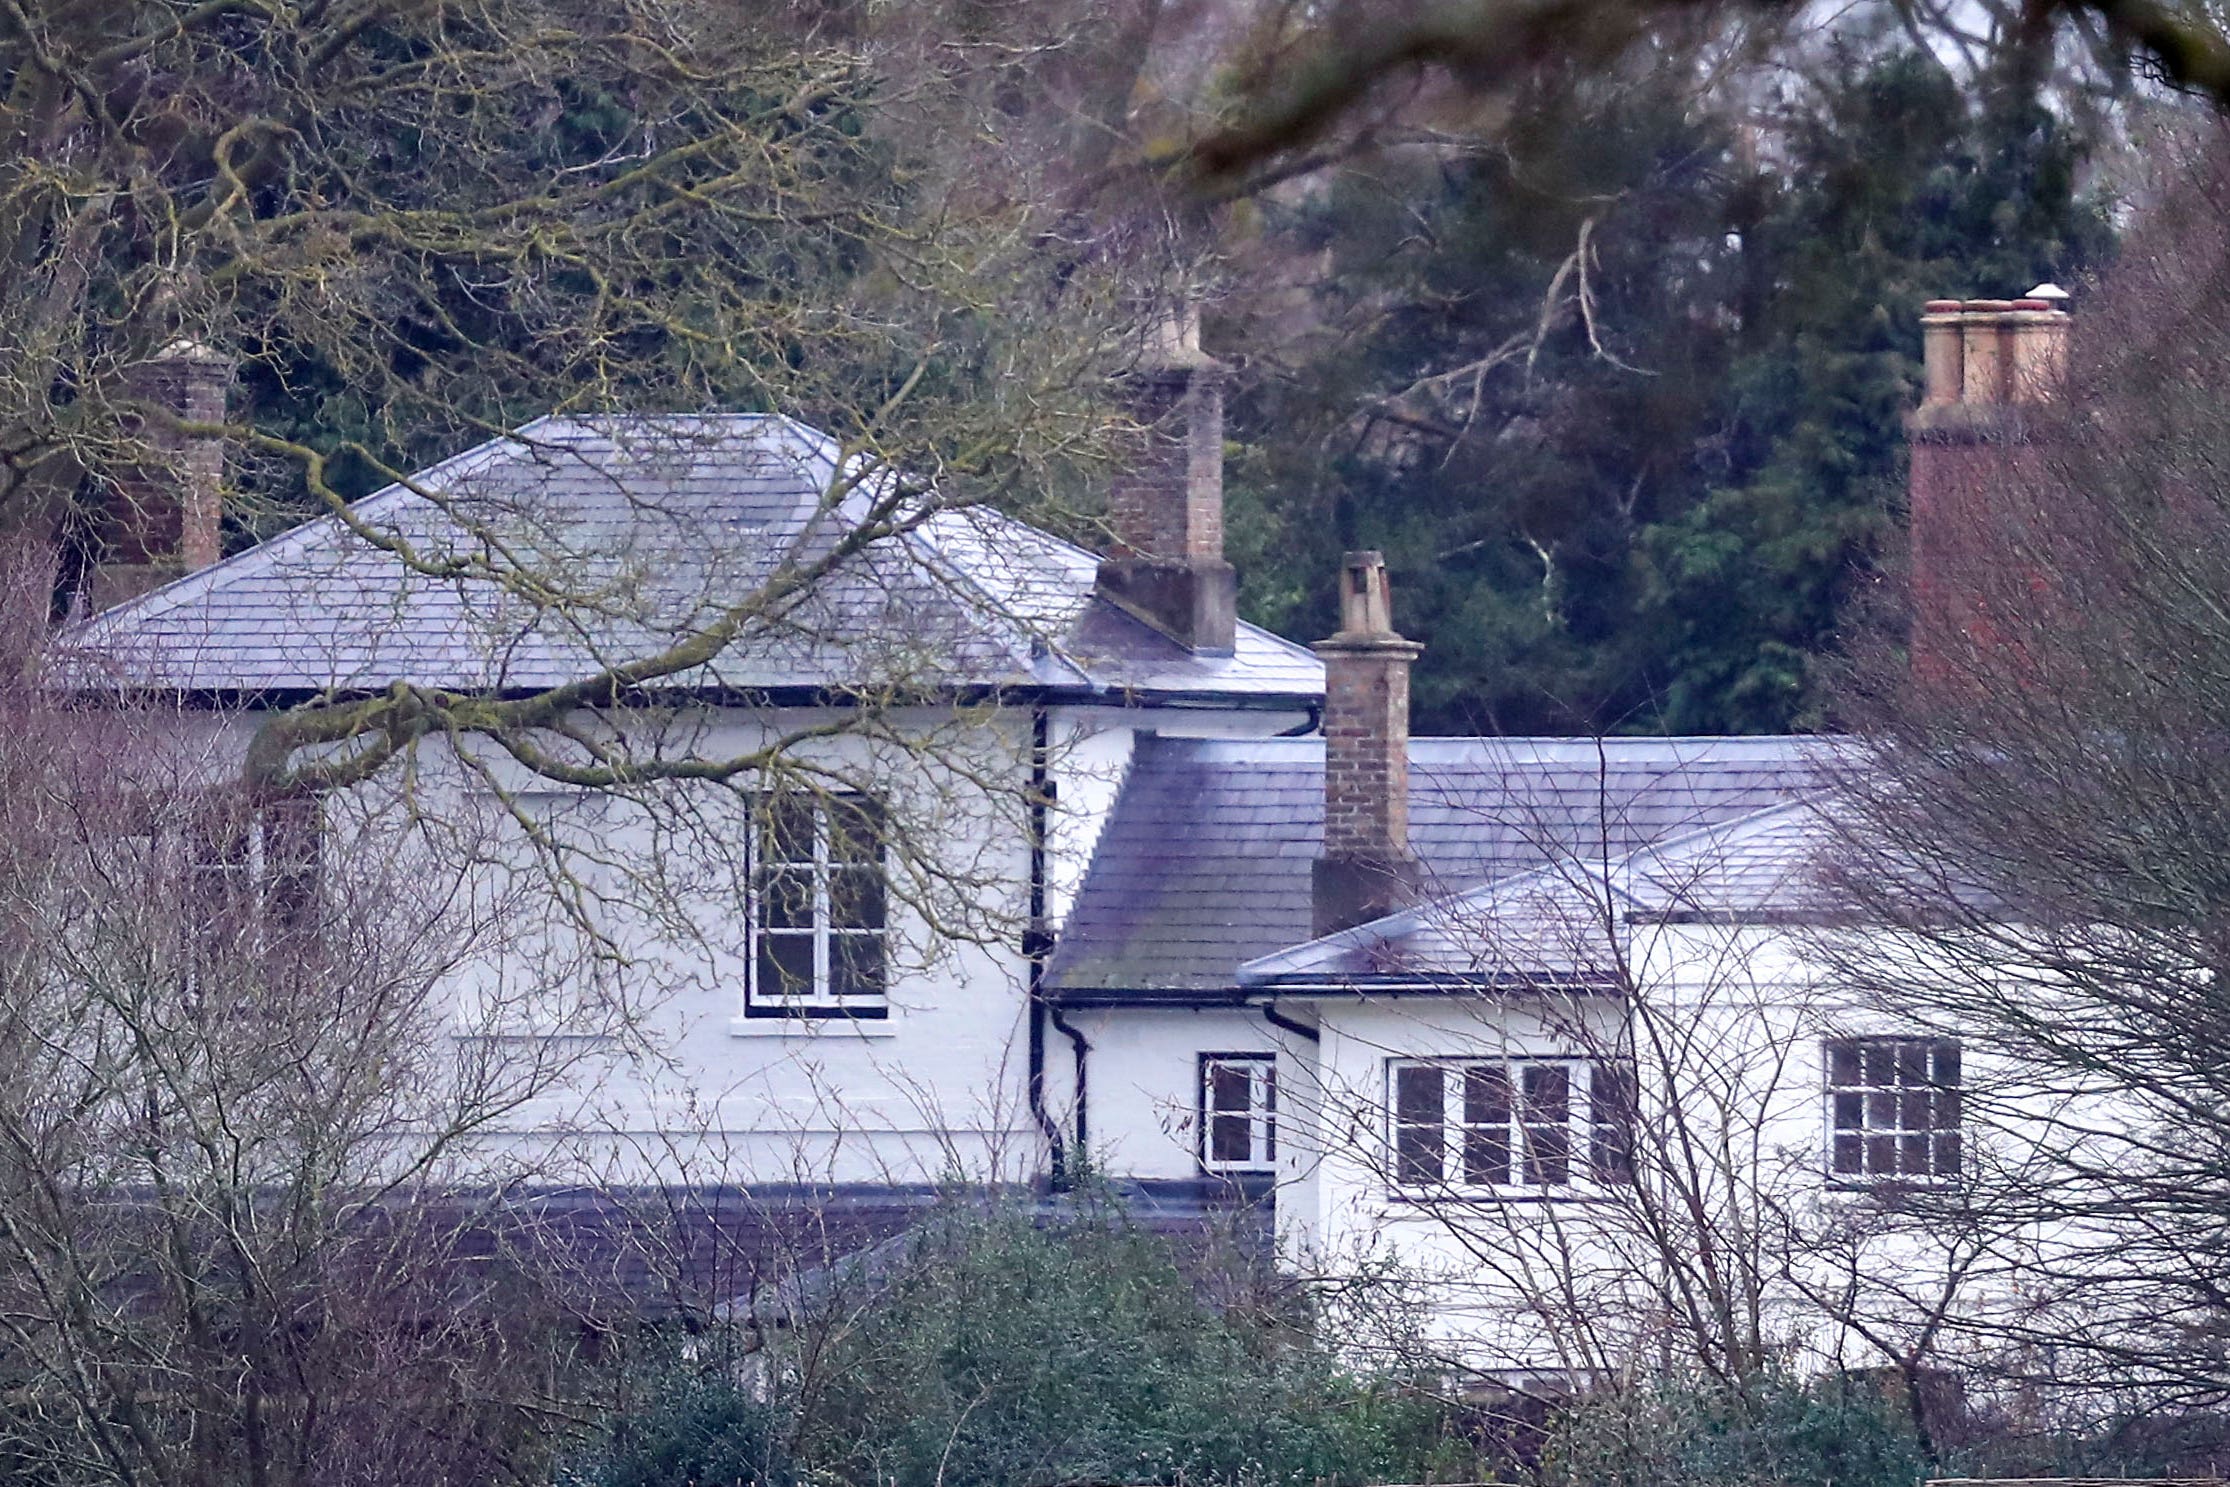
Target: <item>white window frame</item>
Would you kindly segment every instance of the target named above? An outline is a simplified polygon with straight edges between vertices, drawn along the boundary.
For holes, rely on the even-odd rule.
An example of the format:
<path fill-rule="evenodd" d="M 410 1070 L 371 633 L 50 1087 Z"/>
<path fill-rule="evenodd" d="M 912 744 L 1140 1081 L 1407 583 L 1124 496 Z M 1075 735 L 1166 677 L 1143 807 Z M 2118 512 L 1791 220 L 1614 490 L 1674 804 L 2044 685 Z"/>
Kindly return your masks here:
<path fill-rule="evenodd" d="M 1829 1036 L 1821 1047 L 1825 1167 L 1830 1186 L 1850 1191 L 1886 1187 L 1943 1187 L 1957 1185 L 1965 1170 L 1963 1047 L 1958 1039 L 1926 1034 L 1871 1033 Z M 1850 1050 L 1854 1079 L 1839 1076 L 1840 1050 Z"/>
<path fill-rule="evenodd" d="M 1276 1101 L 1277 1057 L 1272 1052 L 1206 1052 L 1199 1054 L 1197 1079 L 1198 1159 L 1203 1172 L 1232 1174 L 1274 1171 L 1276 1161 Z M 1215 1153 L 1218 1122 L 1244 1122 L 1247 1151 L 1243 1158 L 1218 1157 Z M 1214 1106 L 1218 1075 L 1228 1073 L 1244 1078 L 1245 1107 Z"/>
<path fill-rule="evenodd" d="M 831 808 L 841 801 L 878 823 L 886 808 L 877 797 L 851 792 L 796 791 L 763 792 L 752 799 L 752 837 L 746 908 L 749 929 L 744 1019 L 887 1019 L 890 1013 L 887 849 L 878 835 L 873 873 L 877 877 L 884 924 L 871 929 L 843 927 L 835 924 L 835 873 L 863 870 L 839 864 L 832 849 Z M 810 871 L 812 887 L 810 927 L 771 929 L 764 922 L 766 876 L 777 871 Z M 774 838 L 768 811 L 777 799 L 810 809 L 813 820 L 812 860 L 773 861 L 769 856 Z M 812 946 L 812 984 L 795 991 L 767 989 L 763 984 L 766 957 L 764 942 L 772 937 L 794 942 L 809 939 Z M 836 942 L 843 940 L 874 941 L 881 985 L 871 993 L 839 993 L 832 990 Z"/>
<path fill-rule="evenodd" d="M 1629 1060 L 1550 1056 L 1389 1058 L 1386 1071 L 1386 1174 L 1391 1193 L 1413 1198 L 1445 1197 L 1550 1198 L 1588 1195 L 1631 1181 L 1635 1159 L 1635 1067 Z M 1438 1107 L 1429 1121 L 1403 1099 L 1406 1070 L 1433 1070 L 1441 1076 Z M 1564 1111 L 1560 1121 L 1529 1119 L 1528 1101 L 1555 1075 L 1564 1081 Z M 1472 1075 L 1499 1076 L 1502 1099 L 1500 1119 L 1472 1119 L 1494 1110 L 1491 1078 L 1475 1083 Z M 1597 1103 L 1613 1098 L 1612 1078 L 1624 1079 L 1625 1118 Z M 1411 1170 L 1412 1152 L 1437 1158 L 1438 1176 Z M 1561 1135 L 1561 1154 L 1548 1136 Z"/>

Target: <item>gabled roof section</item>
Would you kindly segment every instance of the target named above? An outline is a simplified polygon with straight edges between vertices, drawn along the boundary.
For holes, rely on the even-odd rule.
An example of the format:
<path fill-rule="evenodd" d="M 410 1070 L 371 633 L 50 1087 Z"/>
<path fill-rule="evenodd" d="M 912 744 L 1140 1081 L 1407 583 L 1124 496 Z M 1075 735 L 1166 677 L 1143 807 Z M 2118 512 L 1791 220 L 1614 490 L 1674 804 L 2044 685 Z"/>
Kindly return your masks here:
<path fill-rule="evenodd" d="M 1323 739 L 1212 740 L 1143 738 L 1049 968 L 1047 985 L 1067 1003 L 1213 1000 L 1241 995 L 1238 967 L 1311 940 L 1311 866 L 1323 838 Z M 1823 788 L 1840 746 L 1829 740 L 1781 737 L 1574 740 L 1423 738 L 1411 742 L 1411 846 L 1422 864 L 1426 894 L 1442 897 L 1516 878 L 1555 862 L 1612 862 L 1687 833 L 1783 807 Z"/>
<path fill-rule="evenodd" d="M 93 618 L 72 639 L 110 678 L 185 692 L 231 694 L 366 693 L 399 681 L 463 692 L 539 691 L 666 651 L 786 570 L 825 559 L 863 516 L 859 494 L 827 508 L 839 453 L 829 437 L 784 417 L 721 415 L 540 420 L 356 503 L 351 514 L 372 540 L 327 516 Z M 810 587 L 757 615 L 719 658 L 669 685 L 745 689 L 1042 687 L 1100 695 L 1296 700 L 1322 695 L 1322 667 L 1309 651 L 1243 624 L 1232 657 L 1199 657 L 1093 597 L 1096 556 L 995 511 L 975 509 L 932 513 L 908 530 L 867 544 Z"/>
<path fill-rule="evenodd" d="M 1563 856 L 1523 874 L 1440 899 L 1251 961 L 1236 972 L 1240 986 L 1265 990 L 1360 990 L 1387 985 L 1500 987 L 1616 984 L 1634 926 L 1680 922 L 1767 923 L 1817 913 L 1822 906 L 1814 869 L 1820 851 L 1835 835 L 1820 800 L 1812 797 L 1679 834 L 1611 861 Z"/>

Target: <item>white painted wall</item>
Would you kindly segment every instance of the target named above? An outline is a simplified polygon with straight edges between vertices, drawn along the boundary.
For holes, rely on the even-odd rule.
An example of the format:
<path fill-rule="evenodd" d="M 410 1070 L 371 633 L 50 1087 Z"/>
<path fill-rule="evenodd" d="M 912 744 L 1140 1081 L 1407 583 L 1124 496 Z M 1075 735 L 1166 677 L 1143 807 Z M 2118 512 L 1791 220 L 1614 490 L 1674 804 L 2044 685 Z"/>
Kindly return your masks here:
<path fill-rule="evenodd" d="M 884 716 L 885 739 L 848 735 L 802 741 L 790 755 L 887 801 L 914 854 L 893 854 L 889 1018 L 875 1023 L 743 1019 L 749 929 L 740 894 L 746 824 L 734 801 L 709 790 L 651 799 L 557 788 L 484 749 L 461 759 L 427 746 L 405 780 L 392 774 L 329 803 L 329 863 L 416 843 L 429 878 L 469 858 L 453 983 L 454 1037 L 479 1057 L 543 1063 L 548 1077 L 490 1128 L 489 1145 L 556 1175 L 623 1181 L 925 1182 L 949 1178 L 1026 1178 L 1044 1170 L 1045 1140 L 1027 1107 L 1027 964 L 1020 947 L 1030 861 L 1021 801 L 1028 778 L 1030 714 L 1017 708 Z M 1100 708 L 1054 713 L 1052 765 L 1060 788 L 1047 861 L 1056 912 L 1072 899 L 1121 782 L 1138 724 L 1209 734 L 1271 733 L 1295 724 L 1299 714 Z M 1151 1032 L 1135 1050 L 1115 1035 L 1109 1089 L 1132 1091 L 1097 1119 L 1096 1132 L 1158 1173 L 1192 1170 L 1168 1152 L 1169 1094 L 1190 1094 L 1192 1046 Z M 668 757 L 730 758 L 833 720 L 835 713 L 707 711 L 642 722 L 637 747 Z M 211 719 L 205 751 L 212 779 L 223 776 L 244 749 L 253 718 Z M 1067 1043 L 1055 1033 L 1047 1046 L 1056 1112 L 1069 1101 Z"/>
<path fill-rule="evenodd" d="M 1105 1172 L 1143 1178 L 1192 1178 L 1200 1175 L 1198 1071 L 1203 1054 L 1268 1054 L 1279 1058 L 1280 1113 L 1283 1117 L 1286 1076 L 1307 1060 L 1294 1054 L 1300 1040 L 1269 1025 L 1256 1010 L 1237 1008 L 1127 1008 L 1072 1012 L 1064 1019 L 1089 1041 L 1089 1137 L 1094 1166 Z M 1063 1094 L 1072 1096 L 1066 1043 L 1055 1041 Z"/>
<path fill-rule="evenodd" d="M 1292 1263 L 1312 1273 L 1355 1276 L 1377 1270 L 1402 1281 L 1402 1302 L 1423 1304 L 1426 1333 L 1467 1366 L 1507 1376 L 1567 1373 L 1655 1357 L 1680 1321 L 1663 1313 L 1658 1243 L 1686 1244 L 1677 1201 L 1692 1191 L 1705 1201 L 1714 1240 L 1766 1274 L 1762 1329 L 1799 1365 L 1879 1366 L 1882 1350 L 1817 1304 L 1826 1295 L 1854 1304 L 1874 1336 L 1900 1342 L 1915 1337 L 1938 1301 L 1971 1312 L 2007 1304 L 2015 1292 L 2008 1266 L 2029 1235 L 1980 1264 L 1963 1237 L 1898 1218 L 1865 1193 L 1830 1190 L 1823 1044 L 1828 1037 L 1938 1035 L 1948 1031 L 1830 995 L 1793 931 L 1674 925 L 1637 933 L 1635 979 L 1649 1010 L 1633 1023 L 1609 999 L 1480 996 L 1322 998 L 1312 1008 L 1322 1027 L 1313 1125 L 1301 1128 L 1301 1076 L 1288 1076 L 1279 1207 L 1281 1244 Z M 1622 1027 L 1634 1027 L 1645 1105 L 1644 1157 L 1673 1158 L 1672 1130 L 1695 1139 L 1700 1180 L 1661 1196 L 1648 1226 L 1630 1190 L 1610 1198 L 1464 1197 L 1424 1203 L 1399 1193 L 1391 1179 L 1388 1064 L 1403 1057 L 1581 1057 L 1615 1048 Z M 1970 1091 L 1993 1090 L 1996 1113 L 1967 1112 L 1967 1163 L 1997 1159 L 2036 1139 L 2034 1124 L 2004 1112 L 2040 1108 L 1969 1042 L 1964 1077 Z M 1665 1117 L 1674 1094 L 1682 1110 L 1677 1129 Z"/>
<path fill-rule="evenodd" d="M 913 908 L 893 907 L 892 1018 L 854 1025 L 742 1021 L 744 930 L 729 854 L 742 821 L 711 809 L 685 818 L 602 797 L 566 798 L 506 767 L 489 766 L 508 803 L 456 761 L 429 752 L 403 795 L 390 782 L 335 803 L 329 847 L 335 859 L 373 858 L 432 821 L 478 844 L 474 936 L 450 974 L 459 1008 L 488 986 L 559 979 L 572 1000 L 623 1014 L 625 1027 L 515 1026 L 490 1039 L 459 1016 L 458 1047 L 516 1049 L 551 1064 L 549 1086 L 508 1113 L 491 1144 L 513 1157 L 600 1179 L 711 1182 L 909 1182 L 1040 1173 L 1046 1150 L 1026 1102 L 1027 967 L 1018 944 L 1029 854 L 1017 815 L 968 780 L 1025 783 L 1030 719 L 1014 711 L 909 717 L 896 743 L 842 737 L 805 744 L 801 755 L 882 793 L 958 881 L 917 883 Z M 1635 1353 L 1652 1342 L 1651 1254 L 1614 1205 L 1583 1201 L 1417 1203 L 1392 1192 L 1387 1177 L 1386 1064 L 1401 1057 L 1572 1055 L 1600 1051 L 1624 1021 L 1610 1003 L 1440 996 L 1284 1000 L 1283 1013 L 1320 1029 L 1316 1042 L 1272 1026 L 1255 1007 L 1076 1011 L 1067 1019 L 1090 1044 L 1089 1148 L 1100 1171 L 1159 1179 L 1197 1175 L 1198 1062 L 1204 1053 L 1275 1052 L 1279 1063 L 1279 1242 L 1296 1268 L 1347 1278 L 1380 1268 L 1427 1306 L 1427 1330 L 1475 1366 L 1506 1372 L 1562 1371 Z M 1865 1365 L 1879 1357 L 1800 1294 L 1861 1273 L 1879 1293 L 1870 1321 L 1894 1337 L 1933 1296 L 1952 1259 L 1937 1238 L 1873 1219 L 1869 1200 L 1826 1190 L 1823 1039 L 1932 1030 L 1828 995 L 1792 932 L 1688 925 L 1639 933 L 1632 954 L 1660 1043 L 1641 1052 L 1644 1086 L 1681 1093 L 1699 1130 L 1723 1135 L 1741 1155 L 1723 1197 L 1776 1207 L 1808 1248 L 1771 1289 L 1769 1328 L 1796 1357 Z M 1153 714 L 1098 708 L 1055 712 L 1053 767 L 1061 785 L 1050 861 L 1056 911 L 1066 910 L 1115 799 L 1141 723 L 1196 732 L 1274 732 L 1297 719 L 1242 711 Z M 575 848 L 567 861 L 617 954 L 584 962 L 548 913 L 547 880 L 519 871 L 532 855 L 512 804 Z M 663 747 L 726 756 L 826 716 L 714 713 L 673 721 Z M 189 768 L 219 778 L 245 745 L 249 720 L 203 719 Z M 1069 1041 L 1047 1029 L 1049 1102 L 1065 1116 L 1076 1098 Z M 2009 1248 L 1966 1280 L 1961 1305 L 1998 1305 Z M 1581 1335 L 1554 1317 L 1577 1297 L 1597 1323 Z M 1969 1084 L 1991 1078 L 1981 1049 L 1968 1051 Z"/>

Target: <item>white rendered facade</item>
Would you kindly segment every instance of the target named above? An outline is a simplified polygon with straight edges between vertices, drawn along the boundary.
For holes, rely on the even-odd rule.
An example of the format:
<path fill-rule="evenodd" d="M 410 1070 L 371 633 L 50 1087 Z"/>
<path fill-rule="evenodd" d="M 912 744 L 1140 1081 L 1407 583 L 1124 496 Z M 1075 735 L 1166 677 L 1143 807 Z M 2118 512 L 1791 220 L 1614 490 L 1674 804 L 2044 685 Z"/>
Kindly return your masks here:
<path fill-rule="evenodd" d="M 1392 1276 L 1424 1302 L 1427 1332 L 1486 1373 L 1521 1374 L 1614 1366 L 1666 1325 L 1664 1284 L 1628 1221 L 1650 1166 L 1606 1178 L 1595 1147 L 1622 1124 L 1645 1149 L 1670 1093 L 1708 1104 L 1698 1123 L 1744 1153 L 1696 1181 L 1734 1219 L 1724 1239 L 1760 1263 L 1770 1236 L 1810 1228 L 1861 1245 L 1906 1244 L 1838 1222 L 1868 1201 L 1831 1183 L 1829 1040 L 1937 1035 L 1828 1000 L 1795 932 L 1734 914 L 1724 925 L 1630 917 L 1606 966 L 1494 886 L 1585 861 L 1584 808 L 1615 784 L 1633 819 L 1593 845 L 1624 863 L 1700 824 L 1785 830 L 1815 750 L 1801 741 L 1663 741 L 1640 749 L 1558 741 L 1420 740 L 1408 745 L 1428 910 L 1310 941 L 1306 876 L 1324 821 L 1323 666 L 1302 649 L 1242 626 L 1230 654 L 1185 651 L 1097 601 L 1090 556 L 1008 522 L 991 535 L 925 524 L 922 592 L 868 594 L 870 659 L 916 666 L 955 700 L 862 706 L 821 696 L 860 659 L 850 635 L 820 636 L 628 706 L 585 713 L 572 725 L 661 765 L 767 756 L 739 785 L 574 787 L 467 734 L 420 741 L 409 766 L 323 800 L 328 866 L 421 851 L 458 872 L 472 930 L 442 982 L 449 1040 L 547 1070 L 533 1091 L 476 1128 L 478 1149 L 541 1183 L 756 1191 L 1043 1182 L 1086 1168 L 1121 1179 L 1274 1197 L 1279 1254 L 1304 1274 Z M 453 693 L 551 686 L 582 658 L 442 592 L 405 592 L 328 530 L 293 534 L 100 617 L 86 643 L 145 684 L 206 697 L 201 768 L 215 781 L 236 770 L 272 700 L 364 695 L 397 683 Z M 817 446 L 761 421 L 715 428 L 709 468 L 749 490 L 766 526 L 820 486 L 782 482 Z M 1822 1331 L 1793 1274 L 1753 1330 L 1776 1347 L 1843 1359 L 1849 1338 Z M 555 458 L 619 458 L 601 431 L 557 429 Z M 1545 1297 L 1596 1319 L 1585 1335 L 1554 1324 Z M 1401 950 L 1385 966 L 1342 959 L 1368 940 Z M 393 493 L 372 499 L 401 527 L 424 519 Z M 1563 1169 L 1535 1160 L 1564 1123 Z M 1438 1141 L 1438 1176 L 1404 1171 Z M 485 453 L 455 463 L 469 474 L 508 467 Z M 1924 1239 L 1892 1263 L 1922 1275 Z"/>

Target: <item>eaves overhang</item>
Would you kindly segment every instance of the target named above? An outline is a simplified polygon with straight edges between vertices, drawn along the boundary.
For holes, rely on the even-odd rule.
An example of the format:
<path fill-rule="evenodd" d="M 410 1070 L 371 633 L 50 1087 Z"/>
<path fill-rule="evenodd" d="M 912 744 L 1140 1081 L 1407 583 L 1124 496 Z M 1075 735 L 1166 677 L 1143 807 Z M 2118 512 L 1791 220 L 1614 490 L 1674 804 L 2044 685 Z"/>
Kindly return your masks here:
<path fill-rule="evenodd" d="M 798 708 L 941 706 L 1077 706 L 1289 713 L 1321 708 L 1323 692 L 1218 692 L 1210 690 L 1167 691 L 1069 686 L 972 684 L 910 693 L 846 686 L 778 686 L 772 687 L 686 686 L 630 689 L 601 705 L 627 707 L 715 707 L 754 710 Z M 381 697 L 389 688 L 174 688 L 91 682 L 59 689 L 90 696 L 128 695 L 174 707 L 206 711 L 277 711 L 313 703 L 344 704 Z M 471 700 L 524 701 L 544 696 L 557 687 L 503 688 L 475 691 L 428 686 L 423 690 Z"/>
<path fill-rule="evenodd" d="M 1244 1006 L 1248 995 L 1240 988 L 1231 986 L 1198 988 L 1117 987 L 1057 988 L 1048 991 L 1047 998 L 1051 1004 L 1065 1010 L 1143 1009 L 1197 1010 L 1227 1009 Z"/>
<path fill-rule="evenodd" d="M 1344 1000 L 1475 995 L 1502 997 L 1557 994 L 1616 995 L 1624 983 L 1612 974 L 1534 973 L 1438 973 L 1390 972 L 1341 976 L 1301 975 L 1250 980 L 1243 984 L 1200 988 L 1103 987 L 1062 989 L 1050 993 L 1049 1000 L 1065 1010 L 1139 1009 L 1224 1009 L 1256 1006 L 1286 1000 Z"/>
<path fill-rule="evenodd" d="M 1346 1000 L 1398 997 L 1442 997 L 1470 995 L 1505 997 L 1561 994 L 1616 995 L 1625 983 L 1614 974 L 1556 972 L 1460 973 L 1385 972 L 1347 975 L 1300 975 L 1267 977 L 1247 982 L 1243 998 L 1249 1003 L 1283 999 Z"/>

